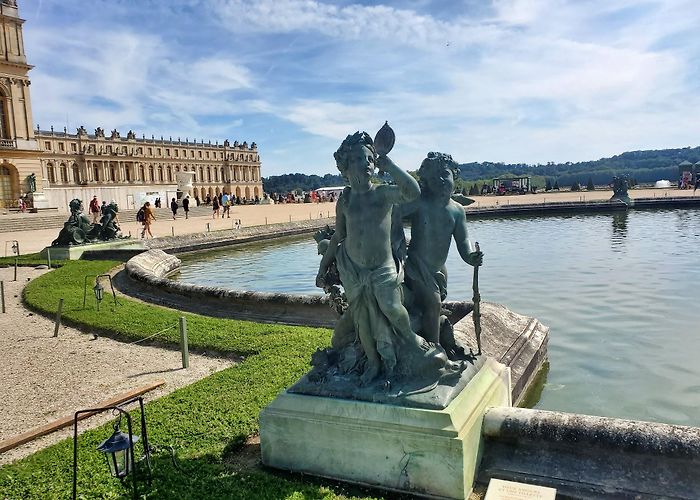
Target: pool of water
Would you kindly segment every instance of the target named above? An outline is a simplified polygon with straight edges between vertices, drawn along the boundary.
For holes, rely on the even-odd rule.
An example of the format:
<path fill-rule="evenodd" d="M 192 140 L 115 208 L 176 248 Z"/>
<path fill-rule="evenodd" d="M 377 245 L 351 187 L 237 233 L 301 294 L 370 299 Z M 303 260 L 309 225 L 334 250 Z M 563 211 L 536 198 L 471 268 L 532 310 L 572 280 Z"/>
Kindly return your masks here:
<path fill-rule="evenodd" d="M 550 368 L 536 408 L 700 426 L 700 213 L 700 209 L 656 211 L 634 211 L 612 215 L 580 215 L 561 217 L 491 219 L 468 222 L 471 241 L 479 241 L 485 257 L 480 279 L 482 300 L 504 304 L 519 313 L 535 316 L 551 328 L 549 347 Z M 319 261 L 314 240 L 309 237 L 242 246 L 185 256 L 181 272 L 175 279 L 193 283 L 218 285 L 243 290 L 280 291 L 299 293 L 319 293 L 313 284 Z M 472 268 L 461 261 L 454 247 L 448 259 L 448 299 L 470 300 Z"/>

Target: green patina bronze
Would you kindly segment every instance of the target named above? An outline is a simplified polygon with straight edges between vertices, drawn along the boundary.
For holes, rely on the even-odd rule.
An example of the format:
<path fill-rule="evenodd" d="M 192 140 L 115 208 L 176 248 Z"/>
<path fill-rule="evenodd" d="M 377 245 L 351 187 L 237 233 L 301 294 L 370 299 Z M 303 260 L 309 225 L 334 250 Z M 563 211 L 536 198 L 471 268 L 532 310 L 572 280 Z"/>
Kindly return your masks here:
<path fill-rule="evenodd" d="M 458 165 L 449 154 L 430 152 L 423 161 L 418 171 L 421 194 L 417 200 L 395 208 L 402 220 L 407 219 L 411 225 L 411 240 L 408 246 L 405 267 L 406 303 L 417 327 L 416 331 L 428 341 L 442 345 L 452 359 L 460 359 L 464 356 L 463 348 L 455 344 L 451 326 L 445 315 L 441 313 L 441 305 L 447 295 L 447 272 L 445 266 L 452 238 L 462 259 L 473 267 L 481 265 L 483 257 L 481 251 L 471 251 L 469 244 L 465 213 L 462 205 L 452 199 L 455 177 L 458 171 Z M 402 226 L 395 234 L 403 236 Z"/>
<path fill-rule="evenodd" d="M 118 207 L 115 202 L 110 203 L 102 215 L 98 223 L 92 224 L 87 216 L 83 212 L 83 205 L 81 200 L 76 198 L 69 203 L 71 214 L 61 230 L 58 236 L 52 243 L 52 247 L 78 245 L 100 241 L 107 241 L 121 238 L 120 230 L 117 219 Z"/>
<path fill-rule="evenodd" d="M 453 236 L 463 260 L 473 265 L 481 265 L 481 252 L 470 252 L 467 240 L 466 221 L 463 208 L 451 198 L 454 186 L 453 168 L 457 165 L 448 154 L 430 153 L 420 168 L 421 185 L 387 156 L 394 143 L 394 133 L 386 123 L 374 140 L 364 131 L 348 136 L 334 155 L 338 168 L 349 183 L 336 203 L 336 232 L 325 231 L 316 235 L 322 258 L 315 284 L 331 294 L 335 309 L 342 313 L 334 329 L 331 348 L 316 353 L 312 360 L 313 370 L 291 388 L 291 392 L 343 397 L 424 407 L 444 407 L 480 367 L 482 361 L 466 355 L 463 348 L 455 344 L 450 324 L 441 313 L 441 305 L 446 293 L 445 261 Z M 412 241 L 407 246 L 400 225 L 404 216 L 412 221 Z M 370 182 L 376 168 L 393 178 L 392 184 Z M 338 292 L 341 285 L 345 295 Z"/>
<path fill-rule="evenodd" d="M 609 200 L 619 200 L 623 202 L 628 205 L 632 205 L 632 201 L 630 198 L 628 193 L 629 183 L 629 179 L 627 175 L 620 176 L 613 176 L 613 195 Z"/>

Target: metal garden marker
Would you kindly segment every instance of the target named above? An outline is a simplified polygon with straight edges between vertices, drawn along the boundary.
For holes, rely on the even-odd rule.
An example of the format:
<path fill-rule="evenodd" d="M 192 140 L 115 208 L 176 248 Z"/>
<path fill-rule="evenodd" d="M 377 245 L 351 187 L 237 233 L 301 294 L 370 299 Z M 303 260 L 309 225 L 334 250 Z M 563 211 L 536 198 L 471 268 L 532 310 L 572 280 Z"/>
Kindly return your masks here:
<path fill-rule="evenodd" d="M 189 368 L 189 356 L 188 345 L 187 328 L 186 319 L 183 315 L 179 319 L 180 344 L 182 357 L 182 367 L 185 369 Z"/>
<path fill-rule="evenodd" d="M 0 281 L 0 298 L 2 309 L 2 313 L 6 313 L 5 300 L 4 285 L 4 281 Z"/>
<path fill-rule="evenodd" d="M 62 297 L 59 301 L 56 317 L 55 322 L 55 326 L 54 333 L 53 337 L 58 337 L 58 333 L 61 323 L 61 318 L 64 299 Z"/>

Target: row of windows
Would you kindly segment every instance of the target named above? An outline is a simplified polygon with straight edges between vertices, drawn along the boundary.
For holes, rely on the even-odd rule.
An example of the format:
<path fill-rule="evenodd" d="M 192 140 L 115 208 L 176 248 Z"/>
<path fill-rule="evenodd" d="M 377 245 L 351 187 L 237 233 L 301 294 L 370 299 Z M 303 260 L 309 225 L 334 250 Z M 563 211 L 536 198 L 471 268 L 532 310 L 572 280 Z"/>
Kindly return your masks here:
<path fill-rule="evenodd" d="M 139 177 L 134 176 L 135 167 L 131 166 L 124 167 L 124 179 L 120 178 L 118 166 L 110 165 L 108 169 L 108 180 L 113 182 L 122 181 L 130 182 L 134 180 L 148 180 L 152 182 L 173 182 L 174 173 L 180 172 L 180 167 L 175 167 L 174 172 L 172 167 L 148 166 L 148 178 L 146 178 L 146 169 L 143 165 L 138 167 Z M 198 173 L 196 168 L 191 171 L 195 173 L 192 182 L 210 182 L 229 181 L 224 174 L 224 169 L 213 169 L 200 167 Z M 234 171 L 232 181 L 259 181 L 259 173 L 254 169 L 252 172 L 245 171 L 241 172 Z M 93 164 L 91 168 L 93 182 L 105 181 L 104 168 Z M 73 182 L 77 183 L 86 182 L 81 173 L 77 164 L 73 164 L 71 168 L 73 175 Z M 61 164 L 58 170 L 60 175 L 61 183 L 69 183 L 68 168 L 65 164 Z M 53 164 L 47 164 L 47 176 L 50 183 L 56 183 L 56 170 Z M 188 171 L 185 166 L 182 171 Z"/>
<path fill-rule="evenodd" d="M 165 157 L 188 158 L 188 150 L 184 149 L 159 148 L 148 147 L 147 152 L 148 156 L 153 156 L 155 150 L 156 156 L 163 157 L 163 150 L 165 153 Z M 103 150 L 103 146 L 99 146 L 99 153 L 114 154 L 120 153 L 123 154 L 134 154 L 134 148 L 127 149 L 127 146 L 117 146 L 107 145 Z M 196 150 L 196 157 L 199 159 L 217 159 L 224 160 L 224 152 L 215 152 Z M 246 161 L 259 161 L 259 157 L 257 154 L 233 153 L 229 158 L 233 160 Z M 87 154 L 98 154 L 96 145 L 90 144 L 87 149 Z M 44 141 L 44 151 L 52 151 L 52 143 L 49 141 Z M 59 152 L 66 152 L 65 143 L 59 141 L 57 144 Z M 71 152 L 77 152 L 77 143 L 70 143 Z M 135 155 L 143 155 L 143 148 L 139 147 L 135 149 Z M 195 150 L 189 150 L 189 158 L 195 159 Z"/>

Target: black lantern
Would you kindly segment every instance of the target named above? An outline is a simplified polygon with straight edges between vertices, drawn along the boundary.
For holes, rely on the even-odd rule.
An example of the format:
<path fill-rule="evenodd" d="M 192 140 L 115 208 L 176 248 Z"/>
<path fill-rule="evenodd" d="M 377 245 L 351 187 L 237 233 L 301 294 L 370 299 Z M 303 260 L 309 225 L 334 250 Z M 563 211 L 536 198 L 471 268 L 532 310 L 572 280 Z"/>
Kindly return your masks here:
<path fill-rule="evenodd" d="M 139 436 L 131 434 L 126 434 L 119 429 L 120 417 L 114 427 L 114 431 L 112 435 L 98 446 L 97 450 L 104 453 L 112 475 L 122 480 L 134 470 L 134 444 L 139 440 Z"/>
<path fill-rule="evenodd" d="M 78 420 L 102 412 L 111 411 L 118 416 L 112 435 L 98 446 L 97 450 L 103 453 L 106 459 L 112 476 L 119 478 L 122 482 L 127 476 L 132 475 L 133 498 L 138 498 L 138 482 L 146 479 L 150 485 L 151 477 L 151 454 L 154 450 L 149 444 L 147 433 L 143 398 L 139 395 L 123 402 L 118 406 L 110 406 L 76 411 L 74 415 L 73 424 L 74 429 L 73 440 L 73 500 L 77 500 L 78 456 Z M 139 441 L 139 437 L 133 433 L 132 420 L 130 415 L 123 407 L 138 401 L 140 412 L 141 430 L 143 438 L 141 442 L 144 454 L 137 462 L 136 455 L 135 444 Z M 126 419 L 127 432 L 121 432 L 120 427 L 122 416 Z"/>
<path fill-rule="evenodd" d="M 99 305 L 103 298 L 104 293 L 104 289 L 100 283 L 98 278 L 95 285 L 93 288 L 93 291 L 95 295 L 97 302 L 97 309 L 99 312 Z"/>

